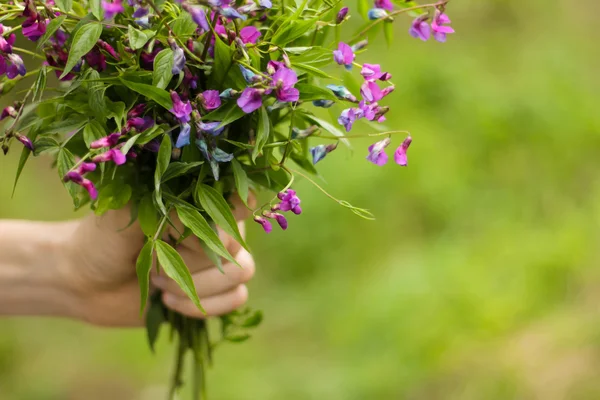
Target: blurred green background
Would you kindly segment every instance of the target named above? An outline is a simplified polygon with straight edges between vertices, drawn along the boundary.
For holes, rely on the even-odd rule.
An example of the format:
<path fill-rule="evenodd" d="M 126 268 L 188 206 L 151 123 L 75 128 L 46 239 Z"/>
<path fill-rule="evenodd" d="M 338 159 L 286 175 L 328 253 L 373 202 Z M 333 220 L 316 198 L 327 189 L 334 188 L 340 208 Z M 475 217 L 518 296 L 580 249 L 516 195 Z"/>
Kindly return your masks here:
<path fill-rule="evenodd" d="M 600 216 L 600 111 L 600 93 L 597 15 L 600 9 L 596 1 L 530 0 L 454 0 L 448 10 L 457 33 L 445 44 L 423 43 L 407 36 L 408 19 L 397 20 L 394 48 L 388 51 L 382 39 L 357 61 L 379 62 L 393 73 L 396 87 L 388 126 L 412 131 L 414 141 L 409 153 L 410 166 L 404 169 L 392 164 L 381 169 L 364 161 L 369 142 L 356 142 L 354 155 L 342 148 L 320 164 L 328 191 L 379 216 L 376 222 L 365 221 L 342 209 L 305 181 L 297 185 L 306 213 L 292 219 L 290 231 L 266 236 L 253 225 L 249 234 L 258 264 L 258 275 L 250 284 L 251 306 L 265 310 L 266 320 L 248 343 L 220 348 L 209 376 L 211 400 L 246 399 L 600 399 L 600 314 L 599 228 Z M 164 390 L 172 365 L 171 345 L 162 340 L 156 357 L 149 353 L 143 330 L 106 330 L 75 322 L 44 319 L 2 320 L 0 332 L 0 399 L 153 399 Z M 9 198 L 18 154 L 0 159 L 0 218 L 73 219 L 70 202 L 47 158 L 28 163 L 14 199 Z"/>

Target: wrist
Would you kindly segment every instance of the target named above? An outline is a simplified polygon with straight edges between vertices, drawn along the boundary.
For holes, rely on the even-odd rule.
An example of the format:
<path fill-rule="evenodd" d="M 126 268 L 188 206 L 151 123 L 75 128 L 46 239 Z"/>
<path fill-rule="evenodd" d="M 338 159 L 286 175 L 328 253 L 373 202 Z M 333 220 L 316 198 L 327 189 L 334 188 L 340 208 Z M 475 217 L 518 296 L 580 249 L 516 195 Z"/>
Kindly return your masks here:
<path fill-rule="evenodd" d="M 58 316 L 78 319 L 81 312 L 76 292 L 70 287 L 68 278 L 65 274 L 65 266 L 68 262 L 66 249 L 71 227 L 69 223 L 46 223 L 22 221 L 0 221 L 0 315 Z"/>

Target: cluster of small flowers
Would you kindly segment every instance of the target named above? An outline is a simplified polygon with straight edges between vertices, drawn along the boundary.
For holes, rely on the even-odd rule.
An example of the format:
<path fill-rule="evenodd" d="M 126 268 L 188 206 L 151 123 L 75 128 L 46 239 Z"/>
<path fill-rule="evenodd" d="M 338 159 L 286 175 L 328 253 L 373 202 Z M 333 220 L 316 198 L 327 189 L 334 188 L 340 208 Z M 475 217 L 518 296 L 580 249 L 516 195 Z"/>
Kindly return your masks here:
<path fill-rule="evenodd" d="M 302 212 L 300 205 L 301 201 L 294 190 L 290 189 L 279 193 L 277 196 L 281 203 L 272 206 L 270 211 L 264 211 L 262 216 L 255 216 L 254 221 L 261 225 L 266 233 L 272 232 L 273 227 L 269 219 L 273 219 L 278 223 L 282 230 L 286 230 L 288 226 L 288 222 L 285 216 L 278 211 L 285 212 L 290 211 L 299 216 Z"/>
<path fill-rule="evenodd" d="M 450 18 L 439 10 L 436 11 L 430 26 L 427 21 L 430 17 L 426 14 L 415 19 L 411 25 L 409 32 L 413 37 L 426 41 L 431 37 L 431 31 L 433 31 L 433 35 L 436 40 L 442 43 L 447 41 L 447 35 L 455 32 L 453 28 L 447 25 L 451 23 Z"/>
<path fill-rule="evenodd" d="M 10 33 L 8 37 L 4 37 L 4 33 L 8 33 L 8 29 L 1 24 L 0 25 L 0 76 L 6 75 L 9 79 L 13 79 L 19 75 L 24 76 L 26 73 L 26 69 L 22 59 L 18 54 L 13 53 L 13 46 L 16 40 L 16 36 L 14 33 Z"/>

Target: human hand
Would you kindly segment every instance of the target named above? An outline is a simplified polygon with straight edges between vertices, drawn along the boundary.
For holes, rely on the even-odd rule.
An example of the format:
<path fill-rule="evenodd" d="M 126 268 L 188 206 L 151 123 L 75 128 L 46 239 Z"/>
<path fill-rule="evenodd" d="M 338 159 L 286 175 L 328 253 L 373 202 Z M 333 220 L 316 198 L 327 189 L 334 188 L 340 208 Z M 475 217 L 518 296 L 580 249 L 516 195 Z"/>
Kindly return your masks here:
<path fill-rule="evenodd" d="M 70 290 L 80 302 L 77 313 L 78 317 L 93 324 L 105 326 L 141 326 L 144 320 L 140 315 L 140 295 L 135 266 L 137 257 L 144 243 L 144 236 L 137 222 L 128 227 L 130 216 L 128 208 L 109 212 L 102 216 L 91 215 L 79 221 L 71 221 L 71 230 L 65 243 L 65 259 L 61 265 L 62 273 Z M 248 293 L 245 284 L 254 275 L 254 262 L 252 256 L 231 237 L 220 231 L 220 236 L 229 251 L 242 267 L 229 263 L 223 262 L 224 275 L 217 269 L 203 251 L 197 238 L 191 236 L 176 247 L 191 272 L 198 295 L 207 314 L 203 314 L 187 297 L 174 281 L 162 274 L 156 274 L 156 268 L 152 269 L 151 288 L 163 290 L 163 303 L 173 310 L 191 317 L 202 318 L 206 316 L 221 315 L 237 309 L 247 301 Z M 234 202 L 234 211 L 240 230 L 244 230 L 244 220 L 250 214 L 238 198 Z M 174 213 L 172 220 L 176 228 L 169 226 L 162 238 L 178 237 L 183 230 L 183 226 Z"/>

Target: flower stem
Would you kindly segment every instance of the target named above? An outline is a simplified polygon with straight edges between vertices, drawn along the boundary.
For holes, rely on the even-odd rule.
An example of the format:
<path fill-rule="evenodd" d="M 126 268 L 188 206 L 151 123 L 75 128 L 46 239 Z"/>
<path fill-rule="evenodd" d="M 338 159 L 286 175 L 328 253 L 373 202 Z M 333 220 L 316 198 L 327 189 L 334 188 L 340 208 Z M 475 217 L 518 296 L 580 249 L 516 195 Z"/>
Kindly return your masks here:
<path fill-rule="evenodd" d="M 427 8 L 434 8 L 440 6 L 444 6 L 451 0 L 442 0 L 435 3 L 431 3 L 402 9 L 391 12 L 385 16 L 374 21 L 372 23 L 350 40 L 351 43 L 359 39 L 363 36 L 374 27 L 383 21 L 387 20 L 391 17 L 405 13 L 411 11 Z"/>
<path fill-rule="evenodd" d="M 13 46 L 13 50 L 16 51 L 36 57 L 43 60 L 47 60 L 46 59 L 45 57 L 41 55 L 30 51 L 22 48 L 14 47 Z"/>

